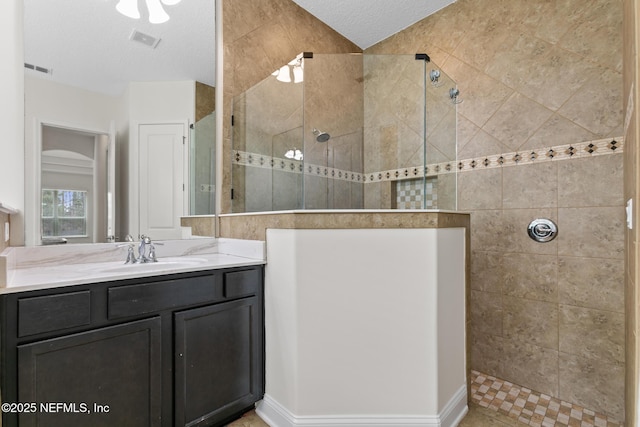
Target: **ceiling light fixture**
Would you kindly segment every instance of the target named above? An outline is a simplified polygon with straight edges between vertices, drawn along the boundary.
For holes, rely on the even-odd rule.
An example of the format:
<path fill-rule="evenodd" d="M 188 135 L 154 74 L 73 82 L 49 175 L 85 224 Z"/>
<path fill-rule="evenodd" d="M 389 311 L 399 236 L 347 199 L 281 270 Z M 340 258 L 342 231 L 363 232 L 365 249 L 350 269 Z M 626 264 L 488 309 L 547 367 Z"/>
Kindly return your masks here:
<path fill-rule="evenodd" d="M 293 149 L 290 149 L 284 154 L 286 158 L 295 160 L 299 161 L 303 160 L 303 155 L 302 151 L 294 147 Z"/>
<path fill-rule="evenodd" d="M 292 82 L 291 81 L 290 69 L 288 65 L 285 65 L 278 70 L 276 79 L 281 82 L 288 83 Z"/>
<path fill-rule="evenodd" d="M 301 65 L 297 64 L 299 65 L 294 65 L 292 71 L 293 71 L 294 79 L 294 83 L 301 83 L 303 80 L 304 76 L 304 72 Z"/>
<path fill-rule="evenodd" d="M 140 19 L 140 13 L 138 7 L 137 0 L 120 0 L 116 6 L 116 10 L 122 14 L 130 18 L 135 19 Z"/>
<path fill-rule="evenodd" d="M 165 11 L 162 5 L 172 6 L 177 4 L 182 0 L 145 0 L 146 5 L 149 13 L 149 22 L 155 24 L 163 23 L 168 21 L 170 17 Z M 120 0 L 116 6 L 116 10 L 127 17 L 134 19 L 139 19 L 141 17 L 138 6 L 138 0 Z"/>
<path fill-rule="evenodd" d="M 303 82 L 304 78 L 304 66 L 302 54 L 300 54 L 286 65 L 275 71 L 271 74 L 280 82 L 288 83 L 292 82 L 291 77 L 293 73 L 293 83 L 299 83 Z"/>

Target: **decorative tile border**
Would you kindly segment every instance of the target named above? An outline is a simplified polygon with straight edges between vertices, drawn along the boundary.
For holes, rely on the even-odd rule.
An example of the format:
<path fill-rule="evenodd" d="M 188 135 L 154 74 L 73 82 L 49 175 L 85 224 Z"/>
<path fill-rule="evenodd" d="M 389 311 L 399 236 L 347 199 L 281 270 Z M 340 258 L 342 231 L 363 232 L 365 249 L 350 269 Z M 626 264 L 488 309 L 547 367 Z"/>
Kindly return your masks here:
<path fill-rule="evenodd" d="M 426 165 L 425 172 L 427 177 L 436 176 L 456 172 L 465 172 L 511 166 L 515 166 L 554 161 L 567 160 L 619 153 L 624 151 L 624 140 L 621 136 L 616 138 L 596 140 L 530 150 L 492 155 L 483 157 Z M 366 182 L 376 182 L 414 178 L 421 176 L 421 167 L 411 167 L 366 174 Z"/>
<path fill-rule="evenodd" d="M 305 168 L 305 173 L 309 175 L 354 182 L 364 182 L 365 180 L 362 173 L 334 168 L 320 165 L 305 164 L 301 161 L 283 158 L 274 157 L 266 155 L 241 151 L 237 150 L 233 150 L 233 164 L 254 167 L 269 169 L 291 173 L 302 173 Z"/>
<path fill-rule="evenodd" d="M 233 164 L 270 169 L 280 170 L 284 172 L 302 173 L 303 162 L 290 159 L 274 157 L 257 153 L 245 152 L 246 151 L 233 150 Z"/>
<path fill-rule="evenodd" d="M 553 161 L 566 160 L 618 153 L 623 152 L 624 146 L 624 141 L 622 137 L 617 138 L 596 140 L 550 147 L 532 150 L 525 150 L 480 158 L 463 160 L 458 162 L 457 169 L 462 172 L 480 169 L 486 169 L 507 166 L 513 166 Z"/>
<path fill-rule="evenodd" d="M 543 162 L 575 159 L 619 153 L 624 151 L 624 141 L 623 137 L 617 137 L 549 147 L 499 154 L 476 158 L 427 165 L 423 170 L 423 166 L 417 166 L 381 171 L 364 173 L 333 168 L 321 165 L 305 164 L 301 161 L 281 158 L 235 150 L 233 152 L 233 164 L 264 168 L 293 173 L 304 173 L 309 175 L 354 182 L 371 183 L 421 178 L 423 174 L 430 177 L 456 172 L 465 172 L 511 166 L 534 164 Z"/>
<path fill-rule="evenodd" d="M 566 426 L 595 427 L 622 427 L 619 423 L 606 417 L 607 416 L 588 409 L 514 384 L 507 381 L 472 370 L 471 375 L 471 400 L 480 406 L 499 412 L 530 426 L 543 427 Z"/>

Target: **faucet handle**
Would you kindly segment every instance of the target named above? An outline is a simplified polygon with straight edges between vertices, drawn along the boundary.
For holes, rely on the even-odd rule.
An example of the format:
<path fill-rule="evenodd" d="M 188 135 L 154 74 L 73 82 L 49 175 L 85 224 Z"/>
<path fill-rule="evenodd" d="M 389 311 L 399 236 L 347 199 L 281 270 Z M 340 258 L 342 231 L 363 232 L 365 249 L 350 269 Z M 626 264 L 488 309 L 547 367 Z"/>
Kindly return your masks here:
<path fill-rule="evenodd" d="M 128 242 L 130 243 L 125 243 L 116 245 L 116 247 L 123 247 L 127 246 L 128 248 L 127 258 L 126 259 L 125 264 L 130 264 L 135 263 L 136 259 L 135 255 L 134 254 L 134 248 L 135 244 L 132 242 Z"/>
<path fill-rule="evenodd" d="M 155 250 L 155 245 L 160 245 L 160 246 L 164 245 L 164 243 L 158 242 L 152 242 L 154 243 L 149 243 L 150 246 L 148 259 L 149 259 L 150 262 L 158 262 L 158 261 Z"/>
<path fill-rule="evenodd" d="M 125 263 L 126 264 L 133 264 L 136 262 L 136 258 L 134 252 L 134 245 L 129 245 L 127 256 Z"/>
<path fill-rule="evenodd" d="M 152 243 L 150 243 L 149 255 L 148 258 L 150 262 L 158 262 L 155 251 L 155 245 Z"/>

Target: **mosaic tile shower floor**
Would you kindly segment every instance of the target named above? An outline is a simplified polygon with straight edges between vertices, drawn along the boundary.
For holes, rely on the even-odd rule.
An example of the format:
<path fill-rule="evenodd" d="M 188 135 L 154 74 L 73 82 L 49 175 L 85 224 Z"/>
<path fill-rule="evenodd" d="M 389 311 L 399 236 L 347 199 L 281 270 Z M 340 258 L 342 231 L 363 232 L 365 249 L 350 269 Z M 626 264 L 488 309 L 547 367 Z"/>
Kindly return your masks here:
<path fill-rule="evenodd" d="M 473 370 L 471 376 L 471 401 L 483 408 L 487 408 L 507 416 L 529 426 L 557 427 L 622 427 L 619 423 L 609 419 L 603 415 L 577 405 L 562 401 L 552 397 Z"/>
<path fill-rule="evenodd" d="M 514 427 L 527 425 L 541 427 L 623 427 L 619 423 L 608 420 L 606 416 L 574 404 L 568 403 L 511 383 L 476 371 L 471 371 L 471 401 L 469 407 L 469 411 L 458 427 Z M 231 423 L 226 427 L 270 427 L 251 410 L 241 418 Z"/>

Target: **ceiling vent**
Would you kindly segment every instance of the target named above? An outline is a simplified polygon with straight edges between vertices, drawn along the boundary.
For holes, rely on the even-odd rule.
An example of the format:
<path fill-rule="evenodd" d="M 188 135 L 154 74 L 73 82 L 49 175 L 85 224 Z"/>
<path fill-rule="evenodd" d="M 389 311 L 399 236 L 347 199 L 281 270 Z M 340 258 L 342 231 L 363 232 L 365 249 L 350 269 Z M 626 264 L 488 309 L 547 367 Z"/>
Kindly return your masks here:
<path fill-rule="evenodd" d="M 138 42 L 154 49 L 156 48 L 161 39 L 152 36 L 141 32 L 138 30 L 134 29 L 129 38 L 132 41 Z"/>
<path fill-rule="evenodd" d="M 28 69 L 32 70 L 46 74 L 52 74 L 53 70 L 35 65 L 27 63 L 24 63 L 24 67 Z"/>

